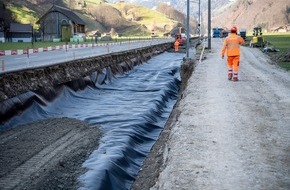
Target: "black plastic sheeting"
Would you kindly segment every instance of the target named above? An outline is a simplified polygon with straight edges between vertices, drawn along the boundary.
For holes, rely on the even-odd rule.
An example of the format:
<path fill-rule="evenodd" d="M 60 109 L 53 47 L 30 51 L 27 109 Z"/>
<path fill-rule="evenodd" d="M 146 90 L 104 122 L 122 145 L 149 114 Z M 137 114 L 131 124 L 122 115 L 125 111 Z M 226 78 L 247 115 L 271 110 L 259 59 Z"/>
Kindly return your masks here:
<path fill-rule="evenodd" d="M 103 135 L 98 149 L 94 151 L 83 165 L 88 171 L 79 178 L 83 185 L 82 189 L 108 190 L 113 189 L 120 190 L 125 189 L 129 189 L 134 181 L 144 160 L 163 129 L 178 98 L 178 93 L 180 85 L 180 64 L 184 55 L 180 54 L 166 52 L 153 58 L 146 63 L 138 66 L 123 75 L 113 76 L 109 69 L 104 69 L 102 74 L 96 73 L 77 82 L 73 82 L 59 86 L 49 92 L 38 94 L 34 92 L 28 92 L 5 102 L 5 106 L 1 105 L 4 110 L 8 110 L 16 105 L 18 109 L 24 111 L 19 115 L 13 117 L 0 126 L 0 130 L 42 119 L 49 118 L 68 117 L 86 121 L 92 126 L 100 125 Z"/>

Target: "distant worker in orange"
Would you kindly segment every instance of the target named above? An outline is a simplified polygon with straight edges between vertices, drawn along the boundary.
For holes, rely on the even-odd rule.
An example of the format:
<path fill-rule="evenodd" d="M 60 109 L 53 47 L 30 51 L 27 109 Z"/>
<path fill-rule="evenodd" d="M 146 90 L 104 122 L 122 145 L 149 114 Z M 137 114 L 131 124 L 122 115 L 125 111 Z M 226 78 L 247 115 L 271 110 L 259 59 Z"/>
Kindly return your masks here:
<path fill-rule="evenodd" d="M 231 29 L 229 36 L 225 38 L 222 49 L 222 57 L 223 59 L 226 52 L 227 56 L 228 74 L 228 80 L 238 81 L 238 74 L 240 59 L 240 45 L 244 43 L 244 39 L 241 37 L 237 35 L 237 27 L 233 26 Z"/>
<path fill-rule="evenodd" d="M 175 52 L 176 51 L 180 50 L 179 49 L 179 46 L 180 44 L 177 38 L 174 43 Z"/>

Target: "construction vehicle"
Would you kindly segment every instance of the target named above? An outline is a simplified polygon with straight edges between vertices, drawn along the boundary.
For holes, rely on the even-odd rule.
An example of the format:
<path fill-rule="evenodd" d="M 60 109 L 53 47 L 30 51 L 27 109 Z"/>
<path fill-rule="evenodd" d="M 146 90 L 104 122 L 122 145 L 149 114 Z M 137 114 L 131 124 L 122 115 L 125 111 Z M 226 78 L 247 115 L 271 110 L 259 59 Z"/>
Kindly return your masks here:
<path fill-rule="evenodd" d="M 176 40 L 179 42 L 179 46 L 184 46 L 186 42 L 186 38 L 181 34 L 176 34 L 175 36 L 175 40 Z"/>
<path fill-rule="evenodd" d="M 254 27 L 253 32 L 253 37 L 250 43 L 250 46 L 253 47 L 264 47 L 264 39 L 262 35 L 262 28 L 260 27 Z"/>
<path fill-rule="evenodd" d="M 186 43 L 186 38 L 185 29 L 182 27 L 177 27 L 171 32 L 172 34 L 173 37 L 174 35 L 175 41 L 178 41 L 179 42 L 179 46 L 181 46 L 185 47 Z"/>
<path fill-rule="evenodd" d="M 240 29 L 239 31 L 239 35 L 245 40 L 246 40 L 246 29 Z"/>

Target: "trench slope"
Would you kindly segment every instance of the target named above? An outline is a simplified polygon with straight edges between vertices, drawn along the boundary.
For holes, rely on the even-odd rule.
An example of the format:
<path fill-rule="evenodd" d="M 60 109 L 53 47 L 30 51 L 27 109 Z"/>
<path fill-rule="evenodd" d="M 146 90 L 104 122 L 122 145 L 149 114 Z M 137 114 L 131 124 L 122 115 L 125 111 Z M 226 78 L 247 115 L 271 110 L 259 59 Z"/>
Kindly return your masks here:
<path fill-rule="evenodd" d="M 178 93 L 180 86 L 180 64 L 184 54 L 168 53 L 167 52 L 150 59 L 147 63 L 135 67 L 122 75 L 117 75 L 113 76 L 109 68 L 104 70 L 100 73 L 96 73 L 77 81 L 58 86 L 52 94 L 57 97 L 48 99 L 49 94 L 38 94 L 35 92 L 29 92 L 18 97 L 18 101 L 29 100 L 29 107 L 19 114 L 0 126 L 2 132 L 8 129 L 13 128 L 20 124 L 27 124 L 31 122 L 51 118 L 60 118 L 65 117 L 72 118 L 84 121 L 93 127 L 100 126 L 100 130 L 103 135 L 100 141 L 99 147 L 95 149 L 90 156 L 82 165 L 88 171 L 79 178 L 82 185 L 82 189 L 129 189 L 136 177 L 141 165 L 158 137 L 170 115 L 172 109 L 178 98 Z"/>

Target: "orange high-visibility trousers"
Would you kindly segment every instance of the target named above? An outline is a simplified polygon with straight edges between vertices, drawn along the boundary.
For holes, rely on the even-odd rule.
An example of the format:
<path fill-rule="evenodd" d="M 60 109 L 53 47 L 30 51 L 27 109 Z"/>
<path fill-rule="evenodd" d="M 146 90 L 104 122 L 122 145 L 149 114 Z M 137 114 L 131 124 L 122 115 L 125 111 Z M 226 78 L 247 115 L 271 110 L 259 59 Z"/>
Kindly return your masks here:
<path fill-rule="evenodd" d="M 178 51 L 179 49 L 179 42 L 176 40 L 174 44 L 175 51 Z"/>
<path fill-rule="evenodd" d="M 239 36 L 235 33 L 231 33 L 224 41 L 222 49 L 222 57 L 224 57 L 225 53 L 227 53 L 228 73 L 228 78 L 230 81 L 233 75 L 234 82 L 238 80 L 238 75 L 240 56 L 240 45 L 244 43 L 244 42 L 243 38 Z"/>
<path fill-rule="evenodd" d="M 231 76 L 232 76 L 237 79 L 238 77 L 239 64 L 240 60 L 240 56 L 239 55 L 237 56 L 228 56 L 227 60 L 228 68 L 228 72 L 229 80 L 231 80 Z"/>

